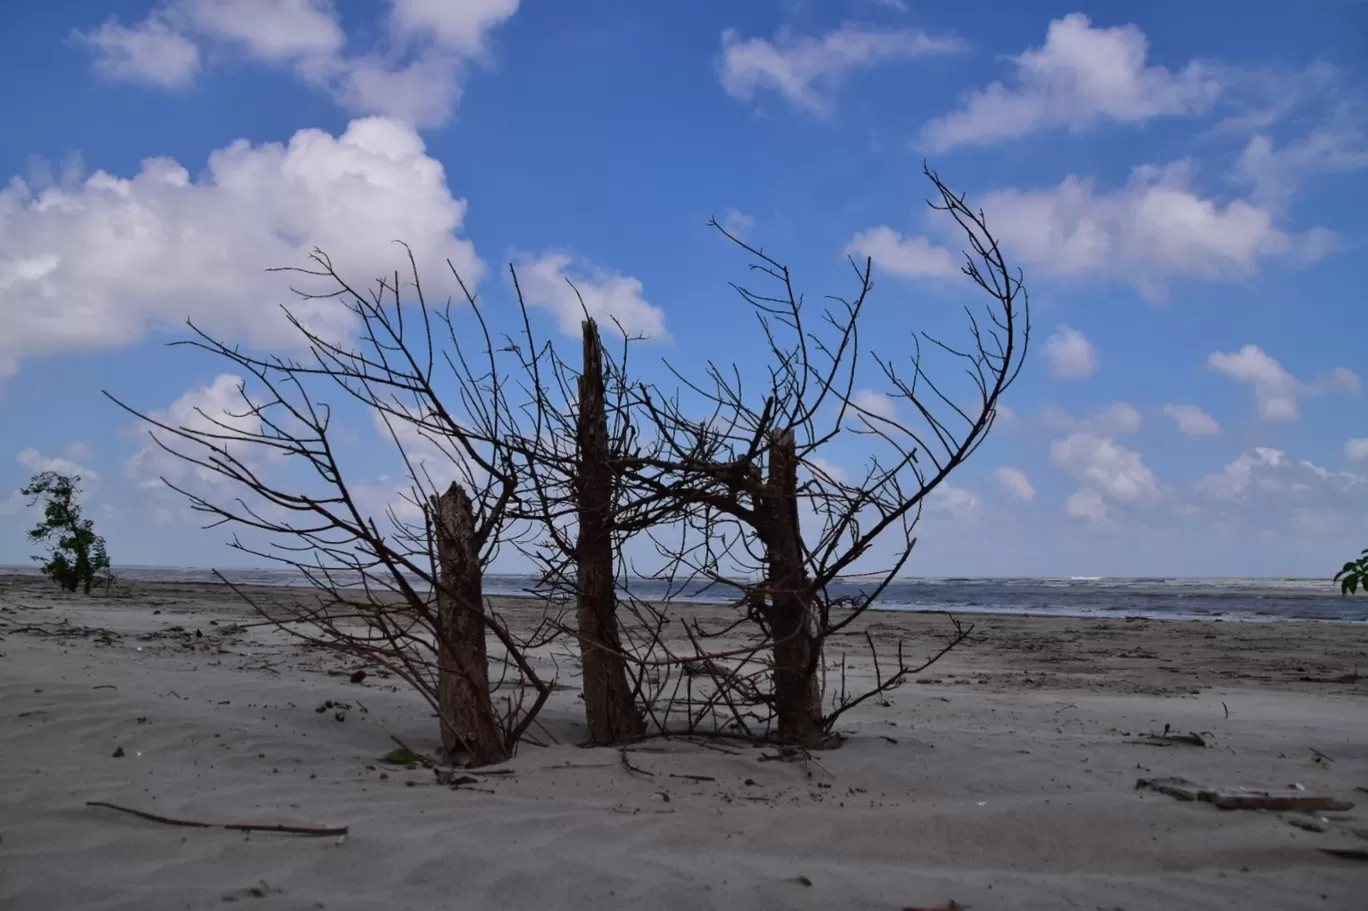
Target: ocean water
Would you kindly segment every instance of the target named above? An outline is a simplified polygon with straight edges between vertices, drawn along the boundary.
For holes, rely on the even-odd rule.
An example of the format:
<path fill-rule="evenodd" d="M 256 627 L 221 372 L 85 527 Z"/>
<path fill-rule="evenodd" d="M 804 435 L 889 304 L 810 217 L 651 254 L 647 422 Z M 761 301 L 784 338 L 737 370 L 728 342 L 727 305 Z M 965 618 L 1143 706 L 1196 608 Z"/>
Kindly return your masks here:
<path fill-rule="evenodd" d="M 1152 619 L 1192 619 L 1238 621 L 1315 621 L 1368 622 L 1368 596 L 1343 596 L 1329 579 L 1238 578 L 1087 578 L 912 578 L 895 581 L 884 590 L 875 605 L 876 609 L 958 613 L 1001 613 L 1083 617 L 1142 617 Z M 211 570 L 202 568 L 129 566 L 115 569 L 121 578 L 133 581 L 216 582 Z M 284 569 L 222 569 L 222 576 L 240 585 L 288 586 L 306 584 L 301 575 Z M 535 580 L 529 576 L 490 574 L 484 580 L 487 595 L 520 595 L 535 590 Z M 667 593 L 664 583 L 641 579 L 630 582 L 631 593 L 642 600 L 658 600 Z M 677 600 L 724 602 L 730 600 L 725 591 L 694 589 L 675 594 Z M 829 592 L 834 596 L 857 595 L 863 587 L 854 581 L 833 584 Z M 33 566 L 0 566 L 0 573 L 36 573 Z"/>

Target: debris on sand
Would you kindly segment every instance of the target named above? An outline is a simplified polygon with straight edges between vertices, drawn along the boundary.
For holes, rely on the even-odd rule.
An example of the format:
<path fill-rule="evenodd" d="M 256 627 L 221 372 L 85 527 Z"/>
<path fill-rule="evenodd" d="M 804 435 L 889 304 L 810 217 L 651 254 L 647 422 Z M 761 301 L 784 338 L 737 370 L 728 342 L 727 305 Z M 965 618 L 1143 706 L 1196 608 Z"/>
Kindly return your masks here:
<path fill-rule="evenodd" d="M 1139 779 L 1135 788 L 1152 790 L 1186 801 L 1197 801 L 1210 803 L 1222 809 L 1253 809 L 1312 813 L 1326 811 L 1338 811 L 1352 809 L 1354 803 L 1334 797 L 1293 789 L 1216 788 L 1197 784 L 1184 778 Z"/>

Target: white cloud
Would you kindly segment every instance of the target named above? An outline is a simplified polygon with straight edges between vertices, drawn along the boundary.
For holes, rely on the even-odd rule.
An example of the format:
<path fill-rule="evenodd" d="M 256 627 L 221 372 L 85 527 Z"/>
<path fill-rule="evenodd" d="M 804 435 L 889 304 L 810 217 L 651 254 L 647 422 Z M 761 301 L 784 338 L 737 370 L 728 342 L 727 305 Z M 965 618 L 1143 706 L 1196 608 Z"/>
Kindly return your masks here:
<path fill-rule="evenodd" d="M 1043 409 L 1042 416 L 1047 427 L 1071 433 L 1086 433 L 1094 436 L 1111 437 L 1136 433 L 1142 427 L 1143 417 L 1138 409 L 1126 402 L 1113 402 L 1086 418 L 1076 418 L 1053 406 Z"/>
<path fill-rule="evenodd" d="M 427 155 L 422 141 L 411 127 L 381 117 L 353 121 L 339 138 L 319 130 L 300 130 L 285 144 L 238 141 L 211 154 L 207 168 L 196 182 L 175 160 L 150 157 L 132 179 L 101 172 L 35 193 L 17 178 L 0 192 L 0 324 L 0 364 L 24 357 L 110 347 L 135 342 L 154 329 L 179 326 L 188 316 L 207 331 L 265 346 L 294 345 L 299 338 L 278 309 L 283 303 L 322 332 L 341 335 L 351 326 L 351 315 L 337 302 L 298 302 L 288 276 L 265 273 L 271 267 L 308 265 L 307 254 L 316 245 L 329 254 L 340 272 L 360 288 L 404 265 L 393 240 L 408 241 L 421 268 L 433 271 L 433 284 L 449 281 L 444 262 L 449 258 L 469 284 L 478 282 L 484 269 L 469 241 L 458 237 L 466 213 L 466 202 L 452 197 L 442 164 Z"/>
<path fill-rule="evenodd" d="M 393 0 L 393 22 L 398 31 L 407 38 L 420 41 L 430 36 L 445 47 L 466 55 L 477 56 L 487 53 L 488 36 L 491 31 L 512 17 L 518 10 L 520 0 L 462 0 L 456 3 L 449 0 Z"/>
<path fill-rule="evenodd" d="M 1182 433 L 1192 436 L 1211 436 L 1220 433 L 1220 424 L 1202 410 L 1199 406 L 1192 404 L 1165 404 L 1162 410 L 1163 414 L 1173 419 L 1177 427 Z"/>
<path fill-rule="evenodd" d="M 563 333 L 577 338 L 581 333 L 581 323 L 586 314 L 597 321 L 602 331 L 624 331 L 630 336 L 642 335 L 655 340 L 669 339 L 664 312 L 644 299 L 642 283 L 637 279 L 575 259 L 569 252 L 549 251 L 535 257 L 525 254 L 519 256 L 518 281 L 527 303 L 550 311 L 554 314 Z"/>
<path fill-rule="evenodd" d="M 298 77 L 329 92 L 343 106 L 362 113 L 380 113 L 423 126 L 437 126 L 448 120 L 460 96 L 462 75 L 468 62 L 487 59 L 489 33 L 515 14 L 519 0 L 390 0 L 383 36 L 372 51 L 347 54 L 347 37 L 331 0 L 169 0 L 162 9 L 154 10 L 141 25 L 102 37 L 109 25 L 84 37 L 98 52 L 96 67 L 108 77 L 171 85 L 164 74 L 172 68 L 166 61 L 172 47 L 183 57 L 193 53 L 198 62 L 198 41 L 225 43 L 264 63 L 291 66 Z M 176 84 L 186 84 L 195 71 L 182 61 Z M 143 42 L 137 55 L 128 50 L 134 40 Z M 148 50 L 156 40 L 160 55 Z"/>
<path fill-rule="evenodd" d="M 1035 490 L 1025 472 L 1020 469 L 1009 466 L 1000 466 L 995 473 L 995 477 L 1004 490 L 1022 501 L 1031 502 L 1035 499 Z"/>
<path fill-rule="evenodd" d="M 1347 172 L 1368 167 L 1368 136 L 1364 105 L 1341 105 L 1328 122 L 1314 129 L 1307 135 L 1278 146 L 1269 135 L 1260 133 L 1250 139 L 1233 169 L 1232 178 L 1235 182 L 1252 188 L 1252 198 L 1261 204 L 1274 208 L 1285 207 L 1304 180 L 1314 175 Z"/>
<path fill-rule="evenodd" d="M 1194 491 L 1209 510 L 1224 515 L 1245 526 L 1257 524 L 1278 532 L 1302 530 L 1318 533 L 1356 534 L 1362 530 L 1362 516 L 1368 505 L 1368 476 L 1346 471 L 1333 471 L 1306 460 L 1292 460 L 1282 450 L 1260 447 L 1239 456 L 1217 473 L 1206 476 L 1193 485 Z"/>
<path fill-rule="evenodd" d="M 78 476 L 87 483 L 96 483 L 101 480 L 98 472 L 81 464 L 76 460 L 84 454 L 88 457 L 88 447 L 83 451 L 74 447 L 67 452 L 71 458 L 44 454 L 33 448 L 26 448 L 17 454 L 17 463 L 35 474 L 48 471 L 67 476 Z"/>
<path fill-rule="evenodd" d="M 1241 281 L 1256 275 L 1262 260 L 1284 256 L 1302 264 L 1324 255 L 1335 246 L 1327 231 L 1317 228 L 1304 235 L 1289 235 L 1275 226 L 1272 212 L 1238 199 L 1223 204 L 1201 197 L 1191 188 L 1192 166 L 1185 161 L 1162 167 L 1147 165 L 1133 169 L 1126 188 L 1099 192 L 1093 179 L 1069 176 L 1055 188 L 1036 190 L 1003 189 L 986 195 L 981 202 L 994 233 L 1019 261 L 1040 273 L 1064 276 L 1097 275 L 1126 281 L 1150 299 L 1162 297 L 1173 279 L 1192 278 L 1213 281 Z"/>
<path fill-rule="evenodd" d="M 1277 361 L 1256 345 L 1248 344 L 1235 353 L 1213 352 L 1208 359 L 1208 367 L 1232 379 L 1252 387 L 1260 416 L 1269 421 L 1290 421 L 1300 417 L 1299 399 L 1334 391 L 1355 395 L 1361 393 L 1361 384 L 1356 374 L 1347 368 L 1337 367 L 1314 384 L 1306 383 L 1293 376 Z"/>
<path fill-rule="evenodd" d="M 845 249 L 845 255 L 862 258 L 867 257 L 877 266 L 895 275 L 906 277 L 947 277 L 961 272 L 948 248 L 933 245 L 924 235 L 906 238 L 888 226 L 881 225 L 855 235 Z"/>
<path fill-rule="evenodd" d="M 1083 488 L 1070 495 L 1066 501 L 1065 511 L 1069 516 L 1086 519 L 1092 526 L 1106 526 L 1110 524 L 1111 518 L 1111 510 L 1101 495 L 1097 491 L 1090 488 Z"/>
<path fill-rule="evenodd" d="M 1150 468 L 1145 465 L 1139 453 L 1120 445 L 1111 439 L 1087 433 L 1075 433 L 1052 444 L 1051 452 L 1054 463 L 1076 477 L 1087 480 L 1101 493 L 1113 500 L 1123 503 L 1148 503 L 1159 498 L 1161 491 L 1160 484 Z"/>
<path fill-rule="evenodd" d="M 843 484 L 849 482 L 849 473 L 844 467 L 819 457 L 807 457 L 806 463 L 814 468 L 824 476 L 822 480 Z"/>
<path fill-rule="evenodd" d="M 18 515 L 28 507 L 29 503 L 29 498 L 25 497 L 20 491 L 15 490 L 6 498 L 0 501 L 0 516 Z"/>
<path fill-rule="evenodd" d="M 750 237 L 755 225 L 755 218 L 746 212 L 733 208 L 728 208 L 725 213 L 721 224 L 726 231 L 738 239 L 745 241 Z"/>
<path fill-rule="evenodd" d="M 1347 441 L 1344 448 L 1346 458 L 1356 461 L 1360 461 L 1368 459 L 1368 437 L 1361 438 L 1353 438 Z"/>
<path fill-rule="evenodd" d="M 230 440 L 235 435 L 250 436 L 262 432 L 262 421 L 242 394 L 243 378 L 232 374 L 219 374 L 209 385 L 189 390 L 179 396 L 169 407 L 148 412 L 148 417 L 171 428 L 224 436 L 229 438 L 214 440 L 214 444 L 245 462 L 262 449 L 246 442 L 239 447 Z M 227 484 L 226 479 L 210 469 L 191 465 L 149 440 L 143 448 L 125 461 L 125 471 L 145 489 L 161 488 L 161 477 L 178 484 L 192 472 L 202 481 Z M 201 456 L 194 445 L 185 443 L 173 435 L 140 421 L 128 427 L 128 432 L 145 439 L 150 432 L 173 449 L 177 449 L 197 458 Z"/>
<path fill-rule="evenodd" d="M 1288 463 L 1284 451 L 1265 447 L 1257 447 L 1251 452 L 1242 454 L 1232 462 L 1227 464 L 1219 474 L 1208 475 L 1198 483 L 1198 488 L 1207 490 L 1218 498 L 1229 500 L 1241 499 L 1257 482 L 1267 486 L 1270 482 L 1265 478 L 1256 478 L 1255 469 L 1262 466 L 1277 468 Z"/>
<path fill-rule="evenodd" d="M 896 420 L 896 410 L 893 400 L 885 394 L 865 388 L 855 390 L 851 400 L 852 404 L 875 418 L 882 418 L 888 420 Z"/>
<path fill-rule="evenodd" d="M 199 48 L 193 41 L 174 31 L 163 18 L 154 14 L 132 29 L 122 26 L 113 17 L 97 28 L 85 33 L 77 33 L 77 38 L 97 52 L 96 69 L 105 78 L 172 88 L 183 87 L 193 82 L 201 67 Z"/>
<path fill-rule="evenodd" d="M 168 9 L 186 28 L 219 39 L 237 42 L 252 56 L 271 62 L 324 57 L 340 53 L 347 40 L 330 0 L 172 0 Z"/>
<path fill-rule="evenodd" d="M 1029 49 L 1013 59 L 1015 73 L 1010 85 L 998 81 L 965 97 L 963 109 L 927 123 L 921 134 L 921 143 L 928 151 L 941 153 L 961 145 L 986 145 L 1050 128 L 1089 129 L 1104 120 L 1137 124 L 1156 117 L 1197 114 L 1206 110 L 1220 93 L 1220 85 L 1211 78 L 1201 64 L 1194 61 L 1176 73 L 1160 66 L 1147 66 L 1148 42 L 1143 32 L 1134 25 L 1109 28 L 1093 28 L 1087 15 L 1075 12 L 1051 23 L 1043 46 Z"/>
<path fill-rule="evenodd" d="M 1260 416 L 1268 420 L 1293 420 L 1300 416 L 1298 397 L 1305 386 L 1283 368 L 1281 364 L 1269 356 L 1257 346 L 1250 344 L 1234 353 L 1213 352 L 1208 359 L 1208 365 L 1213 369 L 1237 381 L 1251 385 L 1254 390 Z"/>
<path fill-rule="evenodd" d="M 969 489 L 943 482 L 935 488 L 928 499 L 928 506 L 931 510 L 944 513 L 961 520 L 969 520 L 974 518 L 980 513 L 981 501 L 979 495 Z"/>
<path fill-rule="evenodd" d="M 844 26 L 821 37 L 801 36 L 782 28 L 773 41 L 762 38 L 743 39 L 735 29 L 723 31 L 720 76 L 724 90 L 734 98 L 750 102 L 764 92 L 775 92 L 796 108 L 818 116 L 830 116 L 836 90 L 846 73 L 860 67 L 868 68 L 886 60 L 955 53 L 964 49 L 957 39 L 932 37 L 917 31 L 877 31 Z"/>
<path fill-rule="evenodd" d="M 1094 347 L 1083 333 L 1062 324 L 1056 334 L 1049 338 L 1046 345 L 1046 352 L 1049 358 L 1051 375 L 1061 378 L 1084 378 L 1092 374 L 1098 367 L 1098 360 Z"/>

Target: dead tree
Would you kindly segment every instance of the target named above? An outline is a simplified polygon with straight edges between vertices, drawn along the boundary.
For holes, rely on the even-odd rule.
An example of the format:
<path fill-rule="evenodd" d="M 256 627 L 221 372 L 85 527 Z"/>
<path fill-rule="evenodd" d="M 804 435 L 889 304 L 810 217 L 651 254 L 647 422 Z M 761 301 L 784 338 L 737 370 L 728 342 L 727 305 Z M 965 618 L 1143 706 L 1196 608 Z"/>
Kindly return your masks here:
<path fill-rule="evenodd" d="M 810 320 L 786 265 L 713 224 L 751 258 L 751 270 L 774 283 L 773 292 L 733 286 L 753 310 L 769 350 L 768 369 L 759 394 L 750 393 L 739 370 L 710 365 L 703 381 L 686 381 L 687 398 L 637 386 L 633 407 L 658 443 L 651 454 L 621 460 L 622 483 L 676 505 L 670 536 L 654 533 L 664 578 L 690 577 L 733 591 L 739 621 L 722 630 L 692 630 L 693 661 L 716 664 L 704 641 L 748 624 L 752 632 L 743 648 L 728 650 L 729 667 L 714 675 L 717 702 L 728 702 L 735 730 L 808 747 L 823 744 L 843 712 L 896 686 L 961 642 L 972 630 L 953 620 L 948 635 L 924 663 L 909 662 L 899 642 L 894 666 L 884 670 L 872 637 L 866 634 L 876 675 L 871 686 L 859 692 L 827 688 L 826 642 L 861 616 L 906 566 L 917 540 L 913 533 L 927 498 L 982 444 L 997 414 L 999 400 L 1020 372 L 1029 339 L 1029 304 L 1020 276 L 1008 266 L 983 217 L 927 170 L 938 196 L 930 206 L 954 218 L 971 247 L 962 272 L 991 297 L 983 317 L 968 308 L 970 345 L 958 348 L 923 333 L 912 337 L 908 370 L 875 354 L 874 370 L 862 369 L 859 324 L 873 286 L 870 261 L 852 262 L 858 288 L 852 297 L 831 299 L 816 321 Z M 862 437 L 870 454 L 863 473 L 848 480 L 822 457 L 833 441 L 849 433 Z M 969 393 L 952 394 L 930 372 L 926 353 L 936 353 L 962 366 L 970 379 Z M 853 593 L 845 577 L 871 558 L 876 544 L 883 545 L 882 562 Z M 769 691 L 755 692 L 756 664 L 768 650 Z M 880 375 L 884 392 L 863 395 L 856 385 Z"/>
<path fill-rule="evenodd" d="M 333 342 L 287 311 L 308 355 L 302 360 L 251 354 L 198 331 L 186 343 L 225 359 L 246 375 L 238 409 L 222 414 L 201 413 L 182 426 L 115 402 L 152 426 L 155 443 L 191 470 L 189 480 L 161 479 L 216 526 L 234 528 L 231 547 L 300 572 L 315 594 L 285 609 L 258 606 L 267 619 L 305 643 L 397 675 L 421 694 L 439 715 L 442 746 L 480 764 L 511 757 L 552 692 L 529 656 L 558 625 L 551 621 L 520 638 L 484 603 L 481 578 L 484 568 L 511 538 L 511 506 L 519 490 L 512 453 L 500 441 L 516 431 L 518 413 L 509 403 L 499 355 L 476 302 L 452 271 L 467 300 L 457 309 L 469 325 L 458 327 L 452 306 L 429 307 L 411 254 L 408 261 L 415 300 L 405 300 L 397 272 L 364 295 L 344 281 L 323 253 L 314 251 L 314 269 L 286 269 L 326 283 L 324 292 L 299 292 L 308 301 L 333 302 L 350 310 L 359 331 L 356 344 Z M 345 466 L 332 425 L 334 410 L 313 388 L 320 384 L 388 436 L 404 466 L 408 488 L 383 505 L 367 506 Z M 486 634 L 498 642 L 499 679 L 490 679 Z M 481 340 L 479 354 L 469 357 L 461 339 Z M 442 477 L 453 479 L 443 494 Z"/>
<path fill-rule="evenodd" d="M 636 690 L 629 682 L 617 621 L 616 565 L 613 536 L 613 469 L 611 465 L 601 340 L 594 319 L 583 321 L 583 365 L 578 381 L 577 447 L 578 459 L 574 475 L 578 530 L 575 552 L 577 601 L 577 628 L 583 678 L 583 691 L 589 740 L 597 744 L 615 743 L 639 736 L 645 730 L 642 714 L 636 703 Z"/>
<path fill-rule="evenodd" d="M 437 591 L 438 614 L 436 623 L 438 711 L 444 753 L 452 755 L 466 749 L 475 765 L 495 764 L 509 757 L 508 745 L 491 705 L 483 595 L 483 572 L 474 545 L 474 515 L 468 494 L 454 481 L 445 493 L 433 499 L 434 534 L 441 582 Z"/>

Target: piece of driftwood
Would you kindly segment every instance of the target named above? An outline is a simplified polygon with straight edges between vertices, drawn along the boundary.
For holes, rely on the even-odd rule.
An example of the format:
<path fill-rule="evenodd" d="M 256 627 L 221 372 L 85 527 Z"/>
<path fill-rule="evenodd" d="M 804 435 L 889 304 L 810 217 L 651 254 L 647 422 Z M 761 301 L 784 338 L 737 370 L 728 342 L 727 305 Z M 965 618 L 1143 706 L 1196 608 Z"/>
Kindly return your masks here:
<path fill-rule="evenodd" d="M 1358 848 L 1319 848 L 1321 852 L 1343 859 L 1361 861 L 1368 861 L 1368 849 Z"/>
<path fill-rule="evenodd" d="M 1212 788 L 1181 778 L 1159 778 L 1155 779 L 1139 779 L 1135 788 L 1152 790 L 1181 800 L 1207 802 L 1223 809 L 1252 809 L 1303 812 L 1320 812 L 1352 809 L 1354 803 L 1333 797 L 1292 789 Z"/>
<path fill-rule="evenodd" d="M 348 834 L 348 827 L 323 827 L 244 823 L 214 823 L 168 817 L 102 801 L 87 801 L 87 806 L 106 808 L 131 815 L 146 820 L 166 825 L 199 828 L 219 828 L 232 831 L 255 832 L 267 832 L 318 837 L 335 836 L 344 836 Z"/>

